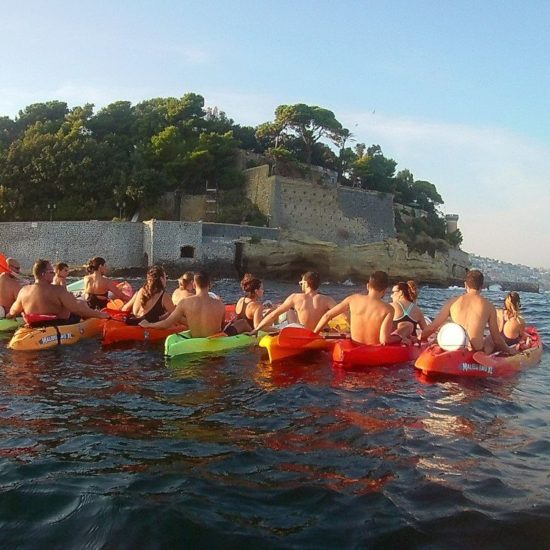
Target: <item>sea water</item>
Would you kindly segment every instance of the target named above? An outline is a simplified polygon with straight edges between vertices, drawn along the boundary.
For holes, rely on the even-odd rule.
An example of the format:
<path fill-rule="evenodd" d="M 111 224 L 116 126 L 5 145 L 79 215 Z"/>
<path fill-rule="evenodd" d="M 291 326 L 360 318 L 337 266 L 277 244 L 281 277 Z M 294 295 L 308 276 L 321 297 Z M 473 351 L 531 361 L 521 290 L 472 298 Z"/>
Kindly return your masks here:
<path fill-rule="evenodd" d="M 269 366 L 258 349 L 235 350 L 224 357 L 194 357 L 166 364 L 160 347 L 127 345 L 104 349 L 94 340 L 43 352 L 14 352 L 6 349 L 7 336 L 0 343 L 0 539 L 4 548 L 234 548 L 337 547 L 518 548 L 547 546 L 550 541 L 549 355 L 540 364 L 508 379 L 486 380 L 423 377 L 409 364 L 347 373 L 332 366 L 327 353 Z M 550 296 L 522 293 L 524 316 L 550 342 Z M 424 288 L 418 303 L 432 317 L 445 300 L 463 290 Z M 266 299 L 279 300 L 299 287 L 266 282 Z M 225 280 L 213 289 L 230 303 L 239 296 L 237 281 Z M 358 289 L 327 284 L 322 290 L 338 299 Z M 486 296 L 501 305 L 505 293 L 489 291 Z"/>

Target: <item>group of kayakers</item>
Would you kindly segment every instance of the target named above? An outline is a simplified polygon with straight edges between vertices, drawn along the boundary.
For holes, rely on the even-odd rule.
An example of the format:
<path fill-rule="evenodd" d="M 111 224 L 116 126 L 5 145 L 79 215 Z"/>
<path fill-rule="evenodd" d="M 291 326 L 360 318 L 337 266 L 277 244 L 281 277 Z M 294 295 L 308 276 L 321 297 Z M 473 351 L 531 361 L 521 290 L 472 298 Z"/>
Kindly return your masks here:
<path fill-rule="evenodd" d="M 389 277 L 385 271 L 374 271 L 367 282 L 367 292 L 354 293 L 338 303 L 332 298 L 319 292 L 320 275 L 312 270 L 304 273 L 299 282 L 301 291 L 292 294 L 276 307 L 262 301 L 264 291 L 262 281 L 248 272 L 241 280 L 243 295 L 237 302 L 233 321 L 227 323 L 225 306 L 221 300 L 210 292 L 211 282 L 208 274 L 203 271 L 197 273 L 185 272 L 178 281 L 178 287 L 170 296 L 166 290 L 167 277 L 164 269 L 156 264 L 148 269 L 145 285 L 131 297 L 112 280 L 107 277 L 107 264 L 104 258 L 94 257 L 89 261 L 84 279 L 84 301 L 78 299 L 66 289 L 67 263 L 59 263 L 54 268 L 49 261 L 38 259 L 33 266 L 34 284 L 26 285 L 19 274 L 20 266 L 16 259 L 7 258 L 8 271 L 0 275 L 0 316 L 14 317 L 23 313 L 37 316 L 46 315 L 57 324 L 70 324 L 89 317 L 109 318 L 110 313 L 103 310 L 111 298 L 122 300 L 122 311 L 127 312 L 127 321 L 146 327 L 167 329 L 177 325 L 186 325 L 194 337 L 206 337 L 223 331 L 228 335 L 243 333 L 256 334 L 261 330 L 267 330 L 286 316 L 286 326 L 304 327 L 319 334 L 335 316 L 344 315 L 348 319 L 351 338 L 354 342 L 367 345 L 403 343 L 408 345 L 418 339 L 426 339 L 440 328 L 449 319 L 463 328 L 471 349 L 490 352 L 496 349 L 511 354 L 517 353 L 516 346 L 523 335 L 525 324 L 521 316 L 519 295 L 513 291 L 507 295 L 504 308 L 498 311 L 481 293 L 484 275 L 478 270 L 469 270 L 465 280 L 465 293 L 448 301 L 434 320 L 429 325 L 417 303 L 418 289 L 413 281 L 398 282 L 392 286 L 390 304 L 383 300 L 389 286 Z M 483 336 L 488 327 L 489 337 Z"/>

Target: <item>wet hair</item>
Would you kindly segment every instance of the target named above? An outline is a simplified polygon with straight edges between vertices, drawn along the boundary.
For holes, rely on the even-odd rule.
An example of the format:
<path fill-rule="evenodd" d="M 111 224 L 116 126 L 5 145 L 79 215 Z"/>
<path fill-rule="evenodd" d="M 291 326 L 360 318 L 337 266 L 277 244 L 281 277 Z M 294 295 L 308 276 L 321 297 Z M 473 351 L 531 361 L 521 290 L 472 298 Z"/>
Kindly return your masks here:
<path fill-rule="evenodd" d="M 60 262 L 56 264 L 54 268 L 56 272 L 57 273 L 58 273 L 64 269 L 69 267 L 67 263 L 61 262 Z"/>
<path fill-rule="evenodd" d="M 104 258 L 100 257 L 92 257 L 94 258 L 90 259 L 86 268 L 87 272 L 91 274 L 92 273 L 97 271 L 101 266 L 106 264 L 106 262 Z"/>
<path fill-rule="evenodd" d="M 313 271 L 308 271 L 302 275 L 302 279 L 307 282 L 308 286 L 313 290 L 317 290 L 319 288 L 320 284 L 320 276 L 317 272 Z"/>
<path fill-rule="evenodd" d="M 165 288 L 165 283 L 162 279 L 165 275 L 165 271 L 161 266 L 153 265 L 148 269 L 146 277 L 146 282 L 143 288 L 143 292 L 141 298 L 141 304 L 144 308 L 149 299 L 155 294 L 164 290 Z"/>
<path fill-rule="evenodd" d="M 388 274 L 384 271 L 374 271 L 369 278 L 368 285 L 375 290 L 380 292 L 386 290 L 389 285 L 389 279 Z"/>
<path fill-rule="evenodd" d="M 262 285 L 262 281 L 254 276 L 250 273 L 246 273 L 243 277 L 240 284 L 241 288 L 243 292 L 247 293 L 250 298 L 253 298 Z"/>
<path fill-rule="evenodd" d="M 33 274 L 36 279 L 40 278 L 48 271 L 48 267 L 52 266 L 51 265 L 50 261 L 43 259 L 37 259 L 33 266 Z"/>
<path fill-rule="evenodd" d="M 194 282 L 196 287 L 202 289 L 208 288 L 210 284 L 210 278 L 208 274 L 204 271 L 200 271 L 194 275 Z"/>
<path fill-rule="evenodd" d="M 465 281 L 469 288 L 476 290 L 481 290 L 483 286 L 484 281 L 484 277 L 481 271 L 476 269 L 472 269 L 474 270 L 469 270 L 466 276 Z"/>
<path fill-rule="evenodd" d="M 505 299 L 504 305 L 505 309 L 509 314 L 510 317 L 517 318 L 520 316 L 521 303 L 519 294 L 514 291 L 509 292 Z"/>
<path fill-rule="evenodd" d="M 193 282 L 194 277 L 194 273 L 189 271 L 183 274 L 178 280 L 178 285 L 179 283 L 180 288 L 186 288 L 189 284 Z"/>
<path fill-rule="evenodd" d="M 410 302 L 416 302 L 418 294 L 418 290 L 416 284 L 413 280 L 410 280 L 406 282 L 402 281 L 395 284 L 398 289 L 403 292 L 405 299 Z"/>

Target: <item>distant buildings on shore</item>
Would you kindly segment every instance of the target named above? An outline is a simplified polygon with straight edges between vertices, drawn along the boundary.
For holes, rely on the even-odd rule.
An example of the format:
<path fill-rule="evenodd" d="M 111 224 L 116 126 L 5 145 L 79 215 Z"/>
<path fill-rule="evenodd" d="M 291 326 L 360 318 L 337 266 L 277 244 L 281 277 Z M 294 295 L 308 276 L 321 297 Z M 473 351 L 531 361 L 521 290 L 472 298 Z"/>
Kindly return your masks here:
<path fill-rule="evenodd" d="M 514 264 L 505 262 L 498 260 L 470 254 L 470 259 L 472 268 L 481 270 L 490 281 L 528 283 L 538 284 L 542 290 L 550 290 L 550 270 L 542 268 L 533 268 L 520 264 Z"/>

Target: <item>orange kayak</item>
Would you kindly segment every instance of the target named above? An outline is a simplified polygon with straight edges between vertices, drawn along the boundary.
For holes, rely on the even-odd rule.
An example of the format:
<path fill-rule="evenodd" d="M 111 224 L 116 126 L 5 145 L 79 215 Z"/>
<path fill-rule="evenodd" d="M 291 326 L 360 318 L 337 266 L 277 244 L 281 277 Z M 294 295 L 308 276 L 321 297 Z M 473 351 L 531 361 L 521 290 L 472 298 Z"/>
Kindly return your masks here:
<path fill-rule="evenodd" d="M 446 351 L 435 344 L 428 347 L 418 358 L 415 363 L 415 367 L 427 375 L 434 374 L 474 377 L 483 377 L 488 378 L 514 375 L 524 368 L 539 363 L 543 352 L 543 345 L 538 332 L 534 327 L 529 327 L 525 330 L 527 338 L 522 350 L 516 355 L 487 354 L 464 349 L 452 351 Z"/>
<path fill-rule="evenodd" d="M 372 367 L 405 363 L 413 360 L 417 358 L 426 346 L 397 344 L 383 345 L 366 345 L 354 343 L 350 340 L 340 340 L 335 345 L 333 351 L 333 362 L 345 368 Z"/>
<path fill-rule="evenodd" d="M 285 327 L 276 335 L 265 335 L 260 339 L 259 346 L 266 349 L 269 357 L 269 362 L 275 362 L 304 354 L 310 351 L 331 349 L 334 345 L 334 341 L 328 340 L 316 333 L 305 328 L 293 327 Z"/>
<path fill-rule="evenodd" d="M 138 325 L 127 325 L 123 322 L 116 320 L 108 320 L 104 322 L 102 345 L 108 345 L 123 341 L 159 342 L 164 341 L 167 336 L 173 334 L 186 330 L 186 326 L 180 325 L 167 329 L 144 328 Z"/>

